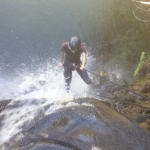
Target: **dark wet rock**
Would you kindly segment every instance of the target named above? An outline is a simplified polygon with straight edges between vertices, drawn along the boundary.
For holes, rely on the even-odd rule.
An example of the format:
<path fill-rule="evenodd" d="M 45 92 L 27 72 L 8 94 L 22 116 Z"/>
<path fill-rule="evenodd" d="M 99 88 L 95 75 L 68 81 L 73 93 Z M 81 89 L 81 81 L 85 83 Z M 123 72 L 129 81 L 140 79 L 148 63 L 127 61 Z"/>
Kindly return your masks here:
<path fill-rule="evenodd" d="M 141 88 L 141 87 L 136 85 L 132 85 L 132 87 L 128 88 L 130 87 L 119 88 L 122 86 L 117 86 L 114 84 L 109 84 L 102 86 L 100 92 L 99 96 L 100 95 L 104 94 L 103 96 L 105 100 L 109 103 L 110 103 L 111 107 L 114 108 L 121 113 L 125 115 L 131 120 L 138 123 L 137 121 L 138 120 L 131 116 L 138 115 L 139 115 L 139 118 L 142 118 L 143 114 L 149 114 L 150 110 L 150 106 L 147 106 L 146 103 L 150 101 L 149 100 L 148 96 L 140 92 Z M 113 90 L 114 89 L 116 90 Z M 106 97 L 108 98 L 105 98 Z"/>
<path fill-rule="evenodd" d="M 145 111 L 144 114 L 150 115 L 150 109 L 149 109 Z"/>
<path fill-rule="evenodd" d="M 142 86 L 141 91 L 141 92 L 146 93 L 150 92 L 150 82 L 148 83 L 146 83 L 146 84 Z"/>
<path fill-rule="evenodd" d="M 146 115 L 142 115 L 141 117 L 141 115 L 137 115 L 135 120 L 136 120 L 137 123 L 143 123 L 150 119 L 150 116 Z"/>
<path fill-rule="evenodd" d="M 123 76 L 118 76 L 114 74 L 110 73 L 108 73 L 106 74 L 103 70 L 100 75 L 100 84 L 98 92 L 96 93 L 101 99 L 106 101 L 110 103 L 111 107 L 115 108 L 118 111 L 122 113 L 128 117 L 128 118 L 134 122 L 140 123 L 138 121 L 143 119 L 143 115 L 149 115 L 150 113 L 150 105 L 147 105 L 147 104 L 150 100 L 149 96 L 150 88 L 150 83 L 148 79 L 148 81 L 145 85 L 141 86 L 141 83 L 133 83 L 133 84 L 129 86 L 127 82 L 121 77 Z M 141 72 L 142 76 L 146 76 L 149 75 L 150 71 L 150 64 L 143 66 L 143 72 Z M 134 118 L 135 115 L 139 115 L 138 119 Z M 149 116 L 145 117 L 148 118 L 148 117 Z"/>
<path fill-rule="evenodd" d="M 133 114 L 133 113 L 137 113 L 142 114 L 144 111 L 142 107 L 139 103 L 138 106 L 134 106 L 135 104 L 136 103 L 145 102 L 149 100 L 148 96 L 142 94 L 139 90 L 140 89 L 139 86 L 137 90 L 137 88 L 133 86 L 132 89 L 128 87 L 116 86 L 116 84 L 108 84 L 100 88 L 102 89 L 100 93 L 104 93 L 105 97 L 107 97 L 109 99 L 109 103 L 110 101 L 112 107 L 117 109 L 119 111 L 124 113 L 127 112 Z M 133 108 L 131 109 L 125 109 L 129 106 Z"/>
<path fill-rule="evenodd" d="M 150 131 L 150 118 L 146 119 L 146 121 L 140 124 L 141 127 L 149 131 Z"/>
<path fill-rule="evenodd" d="M 4 110 L 6 107 L 11 101 L 12 100 L 3 100 L 1 101 L 0 102 L 0 112 Z"/>
<path fill-rule="evenodd" d="M 137 124 L 130 121 L 124 116 L 112 108 L 110 106 L 108 103 L 104 103 L 97 100 L 88 98 L 78 99 L 73 102 L 77 105 L 67 106 L 68 102 L 63 103 L 64 107 L 53 113 L 45 116 L 42 116 L 39 120 L 33 121 L 32 125 L 25 124 L 26 128 L 23 132 L 18 134 L 14 135 L 8 143 L 4 145 L 6 150 L 8 149 L 11 150 L 55 150 L 55 149 L 60 150 L 89 150 L 96 149 L 101 150 L 99 149 L 112 150 L 138 150 L 136 149 L 144 150 L 149 149 L 150 145 L 149 141 L 150 133 L 145 131 L 141 128 Z"/>
<path fill-rule="evenodd" d="M 9 99 L 11 100 L 4 100 L 0 101 L 0 113 L 7 108 L 7 105 L 13 100 Z M 0 130 L 2 126 L 2 122 L 5 117 L 4 115 L 0 115 Z"/>
<path fill-rule="evenodd" d="M 140 77 L 143 77 L 149 74 L 150 74 L 150 63 L 149 63 L 145 65 L 140 69 L 139 73 Z"/>

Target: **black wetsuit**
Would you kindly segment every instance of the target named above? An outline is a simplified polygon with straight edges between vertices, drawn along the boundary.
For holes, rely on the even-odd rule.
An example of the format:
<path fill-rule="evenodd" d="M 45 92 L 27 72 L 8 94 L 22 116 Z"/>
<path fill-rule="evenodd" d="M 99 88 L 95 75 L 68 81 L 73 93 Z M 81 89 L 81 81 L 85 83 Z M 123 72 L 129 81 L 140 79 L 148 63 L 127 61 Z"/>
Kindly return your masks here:
<path fill-rule="evenodd" d="M 69 42 L 64 42 L 61 47 L 60 50 L 64 52 L 65 52 L 64 66 L 64 76 L 66 84 L 66 89 L 68 92 L 70 88 L 70 84 L 72 79 L 72 71 L 76 70 L 86 84 L 90 84 L 91 82 L 91 80 L 88 75 L 86 71 L 87 70 L 81 70 L 80 68 L 81 62 L 80 57 L 83 52 L 87 53 L 86 52 L 86 48 L 84 44 L 81 44 L 81 46 L 78 50 L 78 51 L 74 53 L 70 50 L 68 46 Z"/>

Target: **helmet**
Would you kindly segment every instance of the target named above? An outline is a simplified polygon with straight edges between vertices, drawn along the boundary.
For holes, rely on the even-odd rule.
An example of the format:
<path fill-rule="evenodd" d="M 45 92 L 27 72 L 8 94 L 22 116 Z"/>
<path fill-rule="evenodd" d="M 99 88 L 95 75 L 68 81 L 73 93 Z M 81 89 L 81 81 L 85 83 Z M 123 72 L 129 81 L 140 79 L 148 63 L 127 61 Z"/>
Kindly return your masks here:
<path fill-rule="evenodd" d="M 80 38 L 76 36 L 74 36 L 70 38 L 69 42 L 69 46 L 72 50 L 79 49 L 80 48 L 81 42 Z"/>

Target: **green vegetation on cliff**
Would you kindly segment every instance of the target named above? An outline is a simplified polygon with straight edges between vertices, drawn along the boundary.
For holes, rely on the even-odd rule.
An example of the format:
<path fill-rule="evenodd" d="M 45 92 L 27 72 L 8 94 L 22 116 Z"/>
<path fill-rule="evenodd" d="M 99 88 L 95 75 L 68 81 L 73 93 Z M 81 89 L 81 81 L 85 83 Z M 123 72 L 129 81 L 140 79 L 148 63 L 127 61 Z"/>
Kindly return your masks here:
<path fill-rule="evenodd" d="M 137 65 L 139 64 L 140 58 L 142 52 L 148 52 L 150 47 L 150 23 L 148 20 L 150 21 L 150 16 L 148 12 L 144 12 L 137 8 L 150 9 L 150 5 L 149 7 L 139 3 L 135 3 L 135 4 L 130 0 L 124 1 L 126 0 L 109 0 L 100 3 L 103 3 L 103 7 L 100 8 L 99 12 L 101 20 L 101 31 L 99 35 L 101 38 L 101 42 L 99 48 L 99 55 L 103 55 L 103 64 L 112 67 L 116 64 L 120 67 L 125 69 L 123 70 L 130 70 L 132 77 L 134 74 L 134 72 L 137 72 Z M 145 21 L 141 21 L 136 17 L 143 19 L 143 20 L 147 19 L 146 23 Z"/>
<path fill-rule="evenodd" d="M 142 52 L 140 59 L 140 61 L 135 71 L 134 72 L 134 76 L 137 76 L 138 75 L 140 70 L 144 64 L 145 52 Z"/>

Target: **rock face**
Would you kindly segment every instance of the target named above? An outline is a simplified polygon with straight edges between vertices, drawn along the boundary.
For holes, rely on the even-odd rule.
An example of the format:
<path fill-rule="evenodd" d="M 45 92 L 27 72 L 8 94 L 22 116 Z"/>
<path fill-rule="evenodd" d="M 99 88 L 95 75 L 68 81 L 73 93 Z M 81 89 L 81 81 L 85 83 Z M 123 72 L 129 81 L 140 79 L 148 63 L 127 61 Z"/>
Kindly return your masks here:
<path fill-rule="evenodd" d="M 147 83 L 141 87 L 141 92 L 146 93 L 150 92 L 150 82 Z"/>
<path fill-rule="evenodd" d="M 8 104 L 12 101 L 10 100 L 2 100 L 4 101 L 0 101 L 0 112 L 4 110 L 7 105 Z"/>
<path fill-rule="evenodd" d="M 148 82 L 142 86 L 138 84 L 131 85 L 129 86 L 127 82 L 120 76 L 118 78 L 115 74 L 111 74 L 109 73 L 105 74 L 102 72 L 99 76 L 100 80 L 100 84 L 99 88 L 98 86 L 96 87 L 100 89 L 98 90 L 94 90 L 99 92 L 94 93 L 96 96 L 102 98 L 111 104 L 111 106 L 128 117 L 132 121 L 144 124 L 144 123 L 147 125 L 143 125 L 144 128 L 150 131 L 150 125 L 147 120 L 149 120 L 150 118 L 150 101 L 148 93 L 149 95 L 150 93 L 150 82 Z"/>
<path fill-rule="evenodd" d="M 140 77 L 143 77 L 149 74 L 150 74 L 150 63 L 149 63 L 145 65 L 144 65 L 141 69 L 139 73 Z"/>
<path fill-rule="evenodd" d="M 34 121 L 30 125 L 25 123 L 25 125 L 22 130 L 22 132 L 15 135 L 11 138 L 9 142 L 4 144 L 1 148 L 8 150 L 69 150 L 99 150 L 103 149 L 108 150 L 135 150 L 139 149 L 141 150 L 145 150 L 149 149 L 150 145 L 149 141 L 150 133 L 145 131 L 141 128 L 135 123 L 133 123 L 121 114 L 112 108 L 107 104 L 99 101 L 95 99 L 86 98 L 82 99 L 77 99 L 70 103 L 74 103 L 74 105 L 69 105 L 70 102 L 63 103 L 64 107 L 52 113 L 53 114 L 43 116 L 41 119 Z M 45 108 L 45 112 L 48 107 L 52 107 L 50 105 Z M 13 107 L 11 105 L 11 110 Z"/>

